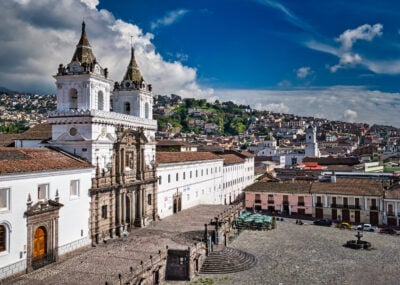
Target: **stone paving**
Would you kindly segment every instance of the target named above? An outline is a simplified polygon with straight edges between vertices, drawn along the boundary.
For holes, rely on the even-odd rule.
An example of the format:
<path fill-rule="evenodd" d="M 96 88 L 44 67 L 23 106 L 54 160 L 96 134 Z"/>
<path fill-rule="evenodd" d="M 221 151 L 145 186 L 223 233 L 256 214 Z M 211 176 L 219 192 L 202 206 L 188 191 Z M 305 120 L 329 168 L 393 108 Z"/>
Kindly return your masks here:
<path fill-rule="evenodd" d="M 287 219 L 282 222 L 277 222 L 277 229 L 265 232 L 257 231 L 244 231 L 230 246 L 246 251 L 256 256 L 258 260 L 257 265 L 252 269 L 238 273 L 223 275 L 201 275 L 187 283 L 192 285 L 199 284 L 236 284 L 240 285 L 277 284 L 368 284 L 400 284 L 400 236 L 392 236 L 376 233 L 365 232 L 362 239 L 372 243 L 372 250 L 358 250 L 348 249 L 342 246 L 346 241 L 355 239 L 356 231 L 315 226 L 308 222 L 304 225 L 296 225 L 295 220 Z"/>
<path fill-rule="evenodd" d="M 224 210 L 227 206 L 201 205 L 181 212 L 175 215 L 166 218 L 142 229 L 135 229 L 126 237 L 110 241 L 106 244 L 102 244 L 94 248 L 90 248 L 63 261 L 52 264 L 16 279 L 9 284 L 27 284 L 31 285 L 48 284 L 104 284 L 108 280 L 115 280 L 119 273 L 125 273 L 129 272 L 131 266 L 135 268 L 140 265 L 141 260 L 145 261 L 149 260 L 151 254 L 153 257 L 158 255 L 159 250 L 165 250 L 167 245 L 171 248 L 178 249 L 185 249 L 196 241 L 190 241 L 191 235 L 186 236 L 182 233 L 204 230 L 204 224 L 207 223 L 219 213 Z"/>
<path fill-rule="evenodd" d="M 219 285 L 244 284 L 248 285 L 269 284 L 283 285 L 290 284 L 400 284 L 400 236 L 392 236 L 368 232 L 364 233 L 363 239 L 372 243 L 372 250 L 352 250 L 341 246 L 348 240 L 355 239 L 356 231 L 314 226 L 309 222 L 301 226 L 295 224 L 294 220 L 287 219 L 282 222 L 277 222 L 277 229 L 270 231 L 244 231 L 230 246 L 255 255 L 258 261 L 256 266 L 244 272 L 222 275 L 201 275 L 188 282 L 170 282 L 166 284 L 212 284 Z M 9 284 L 105 284 L 106 279 L 128 271 L 130 266 L 138 266 L 141 260 L 148 260 L 150 255 L 154 256 L 167 245 L 171 248 L 186 248 L 191 243 L 192 233 L 204 230 L 204 225 L 218 213 L 224 210 L 225 206 L 198 206 L 162 220 L 146 228 L 133 230 L 129 236 L 87 250 L 64 261 L 55 263 L 14 280 Z"/>

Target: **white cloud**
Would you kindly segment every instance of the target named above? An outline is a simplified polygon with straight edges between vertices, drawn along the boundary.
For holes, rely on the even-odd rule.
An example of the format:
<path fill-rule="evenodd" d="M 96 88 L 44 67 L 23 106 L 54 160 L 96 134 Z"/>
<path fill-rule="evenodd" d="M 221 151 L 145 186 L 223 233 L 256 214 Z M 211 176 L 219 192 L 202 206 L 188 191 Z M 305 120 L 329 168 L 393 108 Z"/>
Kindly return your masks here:
<path fill-rule="evenodd" d="M 357 29 L 349 29 L 342 33 L 336 40 L 340 42 L 341 44 L 341 48 L 346 51 L 348 51 L 352 49 L 354 43 L 358 40 L 372 41 L 376 36 L 381 36 L 383 27 L 382 24 L 379 24 L 379 23 L 372 26 L 368 24 L 365 24 L 356 28 Z"/>
<path fill-rule="evenodd" d="M 334 72 L 341 68 L 345 68 L 349 66 L 353 66 L 357 64 L 362 63 L 363 59 L 359 54 L 352 51 L 353 46 L 358 40 L 371 41 L 376 37 L 382 35 L 383 26 L 379 23 L 372 26 L 368 24 L 365 24 L 354 29 L 349 29 L 342 33 L 336 40 L 342 44 L 338 52 L 339 54 L 339 63 L 331 67 L 330 70 Z"/>
<path fill-rule="evenodd" d="M 358 115 L 357 116 L 357 112 L 349 109 L 346 109 L 343 114 L 343 119 L 344 121 L 355 122 L 356 119 Z"/>
<path fill-rule="evenodd" d="M 99 1 L 100 0 L 81 0 L 81 2 L 85 3 L 88 7 L 92 9 L 96 9 L 97 5 L 98 7 Z"/>
<path fill-rule="evenodd" d="M 280 2 L 271 0 L 256 0 L 260 3 L 266 6 L 272 7 L 273 8 L 283 13 L 288 21 L 294 25 L 304 30 L 308 31 L 312 31 L 312 29 L 308 24 L 298 17 L 282 4 Z"/>
<path fill-rule="evenodd" d="M 54 79 L 50 76 L 56 73 L 57 68 L 60 63 L 66 64 L 70 62 L 81 32 L 81 23 L 84 16 L 88 38 L 99 63 L 104 67 L 108 67 L 110 72 L 110 78 L 116 81 L 121 81 L 130 58 L 130 42 L 133 35 L 138 64 L 146 81 L 154 86 L 154 93 L 167 94 L 174 93 L 192 97 L 207 96 L 213 93 L 213 89 L 202 89 L 197 82 L 197 69 L 183 65 L 180 61 L 167 62 L 157 51 L 152 42 L 154 35 L 150 33 L 145 33 L 137 26 L 115 18 L 108 10 L 96 10 L 97 0 L 84 0 L 85 4 L 79 0 L 62 1 L 44 0 L 39 1 L 19 0 L 19 2 L 5 1 L 0 1 L 0 9 L 5 16 L 0 18 L 0 30 L 2 47 L 0 51 L 0 85 L 15 90 L 55 93 Z"/>
<path fill-rule="evenodd" d="M 302 67 L 298 69 L 297 68 L 296 74 L 297 78 L 302 79 L 303 79 L 310 75 L 311 71 L 312 72 L 310 67 Z"/>
<path fill-rule="evenodd" d="M 164 17 L 157 20 L 151 23 L 151 29 L 154 30 L 160 27 L 164 26 L 168 26 L 176 22 L 189 12 L 188 10 L 182 9 L 178 9 L 180 10 L 176 10 L 168 12 Z"/>

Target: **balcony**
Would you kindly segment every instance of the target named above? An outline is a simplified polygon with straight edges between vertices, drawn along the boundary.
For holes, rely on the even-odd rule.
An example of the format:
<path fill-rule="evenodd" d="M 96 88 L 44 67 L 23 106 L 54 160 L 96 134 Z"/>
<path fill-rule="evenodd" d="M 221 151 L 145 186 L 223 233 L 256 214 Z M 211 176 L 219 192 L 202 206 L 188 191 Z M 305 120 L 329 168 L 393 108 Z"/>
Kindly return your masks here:
<path fill-rule="evenodd" d="M 300 206 L 304 207 L 305 206 L 305 202 L 298 202 L 298 206 Z"/>
<path fill-rule="evenodd" d="M 360 205 L 354 205 L 342 204 L 338 204 L 334 203 L 336 204 L 331 204 L 331 208 L 335 208 L 350 209 L 361 209 Z"/>
<path fill-rule="evenodd" d="M 316 207 L 323 207 L 323 203 L 317 202 L 316 205 Z"/>
<path fill-rule="evenodd" d="M 388 217 L 393 216 L 394 218 L 394 215 L 395 217 L 394 212 L 388 212 L 387 215 Z"/>
<path fill-rule="evenodd" d="M 371 207 L 370 205 L 370 210 L 373 211 L 378 211 L 378 207 L 373 205 Z"/>
<path fill-rule="evenodd" d="M 290 205 L 289 204 L 289 201 L 283 201 L 282 204 L 286 206 Z"/>
<path fill-rule="evenodd" d="M 261 200 L 260 199 L 256 199 L 254 203 L 257 204 L 261 204 Z"/>
<path fill-rule="evenodd" d="M 274 204 L 274 200 L 268 200 L 268 204 Z"/>

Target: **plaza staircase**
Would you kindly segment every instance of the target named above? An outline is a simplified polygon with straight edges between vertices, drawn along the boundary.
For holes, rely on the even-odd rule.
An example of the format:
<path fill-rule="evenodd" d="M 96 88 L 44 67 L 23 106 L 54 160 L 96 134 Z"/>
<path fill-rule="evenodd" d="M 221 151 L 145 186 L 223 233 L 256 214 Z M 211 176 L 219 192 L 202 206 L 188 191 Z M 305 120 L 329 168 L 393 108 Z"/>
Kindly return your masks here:
<path fill-rule="evenodd" d="M 256 265 L 257 261 L 254 255 L 245 252 L 234 248 L 225 247 L 223 250 L 211 252 L 207 257 L 200 270 L 200 274 L 226 274 L 238 272 L 248 270 Z"/>

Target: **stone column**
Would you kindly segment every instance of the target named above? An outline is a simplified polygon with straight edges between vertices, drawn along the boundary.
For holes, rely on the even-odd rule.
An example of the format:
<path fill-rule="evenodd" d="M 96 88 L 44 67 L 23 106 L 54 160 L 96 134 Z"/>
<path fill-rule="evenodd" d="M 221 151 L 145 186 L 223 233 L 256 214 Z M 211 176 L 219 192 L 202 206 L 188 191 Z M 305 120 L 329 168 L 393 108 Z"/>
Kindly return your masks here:
<path fill-rule="evenodd" d="M 367 197 L 364 197 L 364 210 L 367 211 L 368 209 L 368 204 Z"/>
<path fill-rule="evenodd" d="M 116 229 L 116 233 L 119 237 L 120 233 L 121 220 L 120 211 L 121 206 L 120 201 L 120 194 L 119 190 L 118 190 L 115 195 L 115 214 L 116 226 L 115 224 Z"/>
<path fill-rule="evenodd" d="M 120 199 L 121 211 L 120 209 L 121 217 L 121 231 L 123 231 L 125 230 L 126 212 L 126 204 L 125 206 L 126 201 L 125 196 L 125 192 L 121 193 L 120 194 Z"/>
<path fill-rule="evenodd" d="M 136 207 L 135 223 L 134 221 L 135 226 L 140 227 L 142 226 L 142 207 L 141 203 L 142 199 L 141 190 L 141 186 L 139 186 L 138 189 L 135 190 L 136 196 Z"/>
<path fill-rule="evenodd" d="M 324 200 L 324 207 L 327 208 L 328 206 L 328 197 L 325 193 Z"/>

